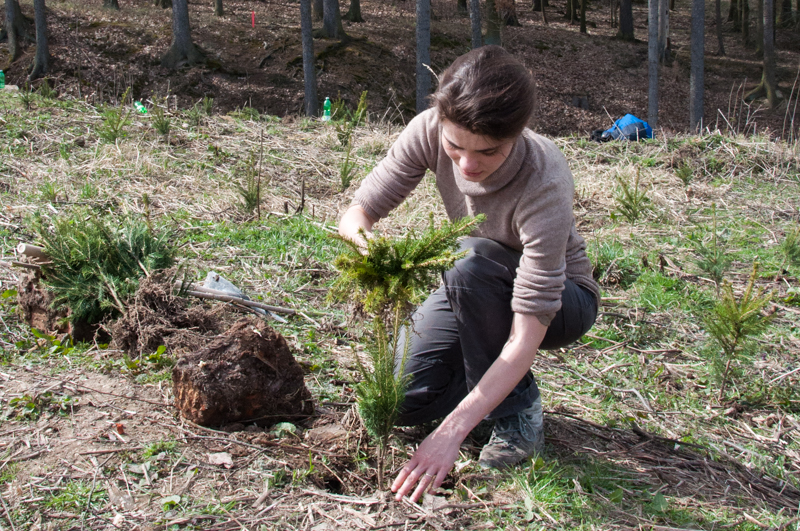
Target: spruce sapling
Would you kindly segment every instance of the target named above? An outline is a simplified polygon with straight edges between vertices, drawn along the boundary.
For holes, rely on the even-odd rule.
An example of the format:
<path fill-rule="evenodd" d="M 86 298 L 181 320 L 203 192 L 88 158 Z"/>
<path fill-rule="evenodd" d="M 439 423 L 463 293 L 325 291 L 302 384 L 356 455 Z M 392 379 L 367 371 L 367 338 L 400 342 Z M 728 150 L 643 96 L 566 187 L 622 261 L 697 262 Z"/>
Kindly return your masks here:
<path fill-rule="evenodd" d="M 153 271 L 173 266 L 176 249 L 169 243 L 169 232 L 155 233 L 144 220 L 131 217 L 106 219 L 88 211 L 80 211 L 71 216 L 48 221 L 41 215 L 36 218 L 34 227 L 51 262 L 42 266 L 43 282 L 54 296 L 53 307 L 66 306 L 70 309 L 70 321 L 96 324 L 108 317 L 124 313 L 126 300 L 137 291 L 140 277 L 149 276 Z"/>
<path fill-rule="evenodd" d="M 330 295 L 345 301 L 354 297 L 372 315 L 373 335 L 367 349 L 372 367 L 368 367 L 356 358 L 363 379 L 356 387 L 358 410 L 369 434 L 376 440 L 378 447 L 378 483 L 383 488 L 383 473 L 386 448 L 402 402 L 408 382 L 403 373 L 407 352 L 400 348 L 398 341 L 402 327 L 407 325 L 411 300 L 415 291 L 427 288 L 434 277 L 452 267 L 466 253 L 458 251 L 458 238 L 472 232 L 486 217 L 481 215 L 474 218 L 465 218 L 436 227 L 431 216 L 430 226 L 421 233 L 411 230 L 402 238 L 394 239 L 378 236 L 368 239 L 365 249 L 349 239 L 341 238 L 349 247 L 348 252 L 339 256 L 334 264 L 341 273 Z"/>
<path fill-rule="evenodd" d="M 762 310 L 769 302 L 771 298 L 771 293 L 765 293 L 761 290 L 756 290 L 754 286 L 757 275 L 757 263 L 754 263 L 753 268 L 743 294 L 737 301 L 729 282 L 723 282 L 720 300 L 706 319 L 706 329 L 712 339 L 722 350 L 724 365 L 721 376 L 721 385 L 718 400 L 722 400 L 727 386 L 732 364 L 749 350 L 751 337 L 760 334 L 766 327 L 772 316 L 762 314 Z"/>

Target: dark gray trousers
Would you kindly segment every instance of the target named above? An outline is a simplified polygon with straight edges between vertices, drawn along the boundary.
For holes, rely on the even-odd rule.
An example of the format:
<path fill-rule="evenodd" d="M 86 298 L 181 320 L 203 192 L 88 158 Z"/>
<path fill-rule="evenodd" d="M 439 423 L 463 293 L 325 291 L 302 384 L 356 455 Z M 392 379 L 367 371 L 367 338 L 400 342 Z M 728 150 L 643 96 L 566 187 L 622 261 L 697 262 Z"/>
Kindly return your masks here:
<path fill-rule="evenodd" d="M 492 240 L 481 238 L 467 238 L 462 244 L 462 249 L 469 249 L 469 254 L 443 274 L 443 285 L 426 300 L 412 315 L 413 331 L 404 330 L 399 339 L 398 352 L 402 353 L 410 336 L 405 374 L 411 375 L 398 423 L 402 425 L 416 425 L 443 417 L 450 413 L 476 384 L 500 354 L 509 337 L 513 316 L 511 305 L 514 280 L 521 253 Z M 578 339 L 591 328 L 597 316 L 597 304 L 594 294 L 567 279 L 562 296 L 562 306 L 548 328 L 540 349 L 560 348 Z M 517 413 L 530 406 L 540 394 L 533 374 L 529 371 L 508 396 L 487 418 L 496 419 Z"/>

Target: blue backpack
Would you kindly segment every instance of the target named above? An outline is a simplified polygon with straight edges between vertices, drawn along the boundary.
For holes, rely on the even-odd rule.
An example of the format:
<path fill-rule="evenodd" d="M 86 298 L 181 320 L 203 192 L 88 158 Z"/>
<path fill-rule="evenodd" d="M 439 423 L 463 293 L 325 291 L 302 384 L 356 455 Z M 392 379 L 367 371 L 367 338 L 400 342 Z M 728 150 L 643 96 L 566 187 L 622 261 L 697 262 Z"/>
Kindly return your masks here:
<path fill-rule="evenodd" d="M 614 126 L 604 131 L 596 130 L 591 136 L 593 140 L 604 142 L 611 140 L 629 140 L 636 141 L 647 138 L 653 138 L 653 133 L 652 129 L 648 123 L 630 114 L 627 114 L 614 122 Z"/>

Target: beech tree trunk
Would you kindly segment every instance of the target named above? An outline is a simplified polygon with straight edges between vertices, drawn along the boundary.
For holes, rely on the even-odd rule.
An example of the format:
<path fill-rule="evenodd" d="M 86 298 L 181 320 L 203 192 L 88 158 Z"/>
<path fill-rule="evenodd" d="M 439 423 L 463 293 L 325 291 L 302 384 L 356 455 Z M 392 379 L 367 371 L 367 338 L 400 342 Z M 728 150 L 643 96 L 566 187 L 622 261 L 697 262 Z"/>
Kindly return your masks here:
<path fill-rule="evenodd" d="M 659 0 L 649 0 L 648 21 L 648 75 L 649 79 L 648 102 L 648 122 L 651 127 L 655 129 L 658 121 L 658 75 L 659 67 L 658 38 Z"/>
<path fill-rule="evenodd" d="M 567 0 L 565 14 L 566 19 L 570 20 L 570 23 L 574 22 L 577 9 L 577 4 L 578 0 Z"/>
<path fill-rule="evenodd" d="M 717 56 L 726 56 L 725 52 L 722 31 L 721 4 L 721 0 L 715 0 L 715 16 L 716 32 L 718 43 Z"/>
<path fill-rule="evenodd" d="M 112 9 L 119 10 L 119 7 L 118 0 L 104 0 L 103 5 L 103 7 Z"/>
<path fill-rule="evenodd" d="M 220 16 L 220 17 L 224 15 L 223 2 L 223 0 L 215 0 L 215 16 Z"/>
<path fill-rule="evenodd" d="M 664 64 L 668 58 L 669 36 L 669 0 L 659 0 L 658 27 L 658 45 L 659 63 Z"/>
<path fill-rule="evenodd" d="M 10 58 L 10 62 L 13 62 L 19 58 L 22 52 L 21 45 L 21 41 L 33 41 L 29 23 L 22 13 L 19 5 L 18 0 L 5 0 L 6 21 L 4 29 L 8 40 L 8 45 Z"/>
<path fill-rule="evenodd" d="M 587 34 L 586 21 L 586 14 L 587 0 L 581 0 L 580 5 L 580 33 Z"/>
<path fill-rule="evenodd" d="M 733 31 L 740 31 L 741 20 L 740 19 L 739 4 L 738 0 L 731 0 L 729 5 L 728 20 L 729 22 L 733 22 Z"/>
<path fill-rule="evenodd" d="M 348 21 L 356 23 L 363 23 L 364 21 L 361 12 L 360 4 L 360 0 L 350 0 L 350 6 L 347 12 L 344 17 Z"/>
<path fill-rule="evenodd" d="M 745 46 L 748 44 L 750 36 L 749 33 L 749 15 L 750 9 L 748 0 L 740 0 L 740 16 L 742 37 L 742 41 Z"/>
<path fill-rule="evenodd" d="M 774 47 L 774 0 L 763 0 L 764 7 L 763 12 L 763 63 L 762 80 L 756 88 L 745 96 L 745 101 L 752 101 L 755 99 L 766 96 L 770 108 L 774 108 L 777 104 L 776 81 L 776 63 Z"/>
<path fill-rule="evenodd" d="M 792 9 L 791 0 L 780 0 L 780 8 L 778 16 L 776 20 L 776 25 L 785 25 L 789 24 L 792 20 Z"/>
<path fill-rule="evenodd" d="M 480 0 L 470 0 L 470 6 L 471 36 L 471 43 L 472 49 L 474 49 L 482 46 L 482 32 L 481 19 Z"/>
<path fill-rule="evenodd" d="M 318 21 L 322 21 L 323 19 L 324 9 L 323 0 L 312 0 L 312 19 Z"/>
<path fill-rule="evenodd" d="M 29 76 L 29 80 L 33 80 L 38 78 L 48 72 L 49 60 L 49 53 L 47 37 L 47 22 L 45 0 L 34 0 L 36 43 L 36 52 L 33 67 Z"/>
<path fill-rule="evenodd" d="M 304 108 L 306 116 L 313 117 L 318 115 L 318 107 L 317 88 L 315 64 L 315 55 L 313 45 L 311 4 L 312 0 L 300 0 L 301 29 L 302 41 L 302 48 L 304 79 Z"/>
<path fill-rule="evenodd" d="M 502 40 L 501 35 L 502 20 L 500 18 L 497 12 L 495 0 L 487 0 L 486 4 L 487 8 L 487 31 L 484 40 L 484 44 L 489 45 L 501 45 Z"/>
<path fill-rule="evenodd" d="M 695 132 L 702 129 L 704 102 L 704 38 L 705 4 L 704 0 L 693 0 L 691 16 L 691 43 L 690 54 L 691 58 L 690 75 L 690 129 Z"/>
<path fill-rule="evenodd" d="M 316 32 L 314 36 L 323 38 L 338 39 L 341 41 L 345 41 L 349 39 L 343 28 L 341 14 L 338 0 L 323 0 L 323 25 L 322 29 Z"/>
<path fill-rule="evenodd" d="M 764 8 L 764 0 L 757 0 L 755 23 L 755 49 L 757 54 L 763 54 L 764 20 L 765 9 Z"/>
<path fill-rule="evenodd" d="M 171 46 L 169 50 L 163 57 L 161 61 L 161 65 L 169 69 L 176 69 L 182 66 L 187 65 L 201 64 L 205 62 L 205 55 L 196 47 L 191 38 L 191 32 L 187 0 L 173 0 L 173 10 L 172 21 L 173 37 Z"/>
<path fill-rule="evenodd" d="M 632 8 L 632 0 L 620 0 L 619 29 L 617 34 L 617 38 L 627 41 L 631 41 L 635 40 L 634 31 L 634 26 Z"/>
<path fill-rule="evenodd" d="M 497 0 L 497 4 L 498 14 L 504 25 L 509 26 L 521 26 L 516 11 L 515 0 Z"/>
<path fill-rule="evenodd" d="M 421 113 L 428 108 L 427 96 L 431 93 L 430 50 L 431 28 L 431 7 L 430 0 L 417 0 L 416 7 L 416 105 L 417 113 Z"/>

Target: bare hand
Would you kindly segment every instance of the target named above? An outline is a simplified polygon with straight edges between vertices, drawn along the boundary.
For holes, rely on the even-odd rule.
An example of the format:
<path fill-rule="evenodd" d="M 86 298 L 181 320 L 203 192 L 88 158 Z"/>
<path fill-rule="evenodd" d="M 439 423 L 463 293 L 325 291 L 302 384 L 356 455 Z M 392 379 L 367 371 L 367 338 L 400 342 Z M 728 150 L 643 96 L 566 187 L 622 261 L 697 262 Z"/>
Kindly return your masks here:
<path fill-rule="evenodd" d="M 440 432 L 438 428 L 424 440 L 410 460 L 402 469 L 391 486 L 391 490 L 396 493 L 397 502 L 414 489 L 410 499 L 415 503 L 427 490 L 434 491 L 440 487 L 458 457 L 460 445 L 463 440 L 452 434 Z"/>

